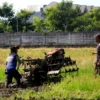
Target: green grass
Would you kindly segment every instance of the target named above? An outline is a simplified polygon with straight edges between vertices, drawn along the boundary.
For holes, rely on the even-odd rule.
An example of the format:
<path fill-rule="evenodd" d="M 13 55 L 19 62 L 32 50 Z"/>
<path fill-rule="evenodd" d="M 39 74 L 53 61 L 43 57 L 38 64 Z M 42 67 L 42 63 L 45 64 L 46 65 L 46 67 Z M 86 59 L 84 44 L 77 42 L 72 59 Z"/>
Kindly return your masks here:
<path fill-rule="evenodd" d="M 52 82 L 49 84 L 45 84 L 41 87 L 40 87 L 38 91 L 34 91 L 34 90 L 29 88 L 25 90 L 21 93 L 20 92 L 16 94 L 11 97 L 12 98 L 16 95 L 18 97 L 22 97 L 27 99 L 31 96 L 41 100 L 55 98 L 63 98 L 67 99 L 72 98 L 80 98 L 91 99 L 95 99 L 100 98 L 100 83 L 99 85 L 100 80 L 100 76 L 98 76 L 95 80 L 93 72 L 94 68 L 94 61 L 96 57 L 96 55 L 92 55 L 91 53 L 97 49 L 90 47 L 92 48 L 87 48 L 83 47 L 85 48 L 64 48 L 65 50 L 65 56 L 70 56 L 74 61 L 75 59 L 79 68 L 79 70 L 78 74 L 74 73 L 70 74 L 68 73 L 64 73 L 62 74 L 63 78 L 62 78 L 61 82 L 59 82 L 55 84 Z M 24 57 L 22 58 L 26 58 L 27 56 L 31 56 L 33 58 L 44 58 L 44 56 L 43 52 L 49 52 L 55 49 L 55 48 L 23 48 L 19 50 L 19 55 L 22 56 Z M 5 64 L 5 60 L 9 52 L 9 49 L 0 49 L 0 67 L 1 65 L 0 72 L 0 80 L 3 81 L 5 80 L 4 72 Z"/>

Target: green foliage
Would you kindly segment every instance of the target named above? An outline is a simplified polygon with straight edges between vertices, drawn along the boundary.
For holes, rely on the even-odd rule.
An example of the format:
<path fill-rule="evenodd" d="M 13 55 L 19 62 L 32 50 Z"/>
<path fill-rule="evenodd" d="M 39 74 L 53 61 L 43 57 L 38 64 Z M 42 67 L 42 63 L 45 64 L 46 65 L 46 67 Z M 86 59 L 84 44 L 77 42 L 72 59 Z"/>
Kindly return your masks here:
<path fill-rule="evenodd" d="M 4 21 L 0 20 L 0 33 L 3 33 L 4 31 Z"/>
<path fill-rule="evenodd" d="M 71 24 L 75 18 L 82 15 L 81 11 L 79 6 L 77 6 L 74 10 L 72 7 L 72 1 L 65 1 L 63 0 L 61 3 L 57 4 L 57 6 L 46 9 L 44 13 L 48 22 L 49 29 L 51 29 L 53 31 L 61 30 L 64 31 L 68 31 L 66 30 L 70 31 L 73 30 L 71 26 Z"/>
<path fill-rule="evenodd" d="M 0 7 L 0 16 L 3 18 L 7 18 L 7 22 L 6 20 L 4 24 L 5 29 L 1 28 L 4 26 L 1 27 L 0 25 L 1 32 L 17 32 L 17 30 L 18 28 L 18 31 L 23 32 L 23 27 L 25 26 L 26 27 L 25 31 L 33 30 L 32 29 L 32 24 L 28 23 L 27 21 L 29 17 L 34 13 L 28 10 L 24 10 L 26 9 L 19 10 L 21 11 L 17 13 L 18 14 L 14 16 L 13 5 L 11 4 L 9 5 L 6 1 L 3 5 L 3 6 Z M 9 22 L 9 26 L 8 24 Z M 3 30 L 5 31 L 2 31 Z"/>
<path fill-rule="evenodd" d="M 11 33 L 12 31 L 12 26 L 7 25 L 6 29 L 6 33 L 7 32 Z"/>
<path fill-rule="evenodd" d="M 50 23 L 50 25 L 53 27 L 51 27 L 53 31 L 58 30 L 64 30 L 62 31 L 66 30 L 68 24 L 70 20 L 69 15 L 70 17 L 70 12 L 72 4 L 71 2 L 67 2 L 67 3 L 64 1 L 63 1 L 56 6 L 57 7 L 53 7 L 51 8 L 46 10 L 45 13 L 46 17 Z"/>
<path fill-rule="evenodd" d="M 91 10 L 92 11 L 87 12 L 87 8 L 86 6 L 83 12 L 81 12 L 80 7 L 81 6 L 77 6 L 74 10 L 72 7 L 72 2 L 70 1 L 65 1 L 63 0 L 62 2 L 57 5 L 57 6 L 46 9 L 44 13 L 46 17 L 46 19 L 48 22 L 47 26 L 49 27 L 48 29 L 52 31 L 56 31 L 59 30 L 64 31 L 79 32 L 87 32 L 96 31 L 100 31 L 100 24 L 99 26 L 100 22 L 99 24 L 100 20 L 100 8 Z"/>
<path fill-rule="evenodd" d="M 10 5 L 6 2 L 4 2 L 2 7 L 0 7 L 0 16 L 3 17 L 8 18 L 12 18 L 14 16 L 13 5 L 11 3 Z"/>
<path fill-rule="evenodd" d="M 23 26 L 25 29 L 24 31 L 28 32 L 26 31 L 31 30 L 30 24 L 31 26 L 31 24 L 27 22 L 27 21 L 32 14 L 34 13 L 28 10 L 24 9 L 25 10 L 21 10 L 20 13 L 19 11 L 13 20 L 14 21 L 18 24 L 18 30 L 19 32 L 23 32 Z M 17 23 L 16 21 L 17 19 Z M 25 27 L 26 27 L 27 28 L 25 28 Z"/>
<path fill-rule="evenodd" d="M 73 26 L 73 31 L 76 32 L 80 32 L 78 31 L 85 32 L 98 31 L 100 31 L 100 15 L 99 11 L 100 13 L 100 8 L 92 10 L 91 11 L 86 13 L 83 15 L 76 18 L 71 24 L 72 28 Z"/>
<path fill-rule="evenodd" d="M 4 2 L 3 5 L 0 7 L 0 17 L 2 17 L 2 19 L 1 19 L 3 23 L 1 24 L 1 22 L 0 22 L 0 33 L 2 32 L 3 33 L 3 32 L 8 32 L 8 30 L 9 30 L 10 33 L 12 31 L 12 29 L 11 30 L 12 26 L 11 25 L 8 27 L 8 21 L 10 23 L 10 19 L 14 16 L 13 5 L 11 4 L 9 5 L 7 2 Z M 5 29 L 8 29 L 8 30 Z M 9 29 L 10 29 L 10 30 Z"/>
<path fill-rule="evenodd" d="M 23 33 L 26 32 L 26 26 L 23 26 Z"/>
<path fill-rule="evenodd" d="M 27 22 L 28 18 L 34 13 L 28 10 L 24 10 L 26 9 L 22 10 L 21 11 L 17 13 L 17 15 L 13 17 L 13 18 L 9 20 L 10 22 L 11 27 L 12 25 L 12 29 L 14 32 L 18 32 L 16 31 L 21 32 L 26 32 L 30 30 L 32 30 L 32 24 Z"/>
<path fill-rule="evenodd" d="M 17 13 L 17 17 L 20 19 L 21 19 L 22 24 L 23 23 L 27 23 L 25 22 L 29 19 L 28 18 L 34 13 L 29 10 L 23 9 L 21 10 L 19 10 L 21 11 Z"/>
<path fill-rule="evenodd" d="M 33 25 L 35 28 L 35 30 L 33 31 L 38 32 L 42 32 L 43 35 L 47 34 L 46 33 L 46 20 L 43 18 L 34 17 L 33 20 Z"/>
<path fill-rule="evenodd" d="M 58 32 L 62 31 L 73 32 L 85 32 L 100 31 L 100 8 L 96 9 L 92 9 L 92 7 L 91 6 L 91 11 L 88 12 L 88 10 L 86 6 L 83 12 L 81 12 L 80 6 L 76 6 L 76 8 L 74 8 L 72 7 L 73 3 L 71 0 L 63 0 L 55 6 L 54 6 L 50 8 L 46 9 L 45 10 L 43 13 L 45 17 L 43 18 L 34 18 L 33 24 L 27 21 L 29 18 L 34 12 L 24 9 L 20 10 L 14 17 L 14 14 L 13 5 L 6 2 L 2 5 L 4 6 L 0 6 L 0 17 L 8 19 L 6 21 L 0 22 L 0 33 L 3 32 L 22 32 L 35 31 L 42 32 L 42 34 L 46 34 L 47 32 L 51 32 L 53 31 Z M 2 20 L 4 20 L 3 18 Z"/>

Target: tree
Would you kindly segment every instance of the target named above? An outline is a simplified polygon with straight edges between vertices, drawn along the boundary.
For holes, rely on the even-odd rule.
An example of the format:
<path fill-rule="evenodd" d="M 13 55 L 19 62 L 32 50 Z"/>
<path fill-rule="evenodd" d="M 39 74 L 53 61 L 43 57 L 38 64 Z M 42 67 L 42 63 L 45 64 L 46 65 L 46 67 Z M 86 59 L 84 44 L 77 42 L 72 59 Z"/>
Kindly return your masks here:
<path fill-rule="evenodd" d="M 71 18 L 70 22 L 67 28 L 68 31 L 73 32 L 73 30 L 75 26 L 73 24 L 77 23 L 76 22 L 76 18 L 80 16 L 82 16 L 82 12 L 81 11 L 80 6 L 76 6 L 76 8 L 72 9 L 71 10 L 70 18 Z M 76 25 L 77 27 L 77 24 Z"/>
<path fill-rule="evenodd" d="M 81 16 L 82 14 L 79 6 L 77 6 L 74 10 L 72 7 L 72 1 L 67 1 L 69 0 L 66 1 L 62 0 L 62 2 L 58 4 L 57 5 L 57 6 L 47 9 L 46 9 L 44 13 L 46 17 L 46 19 L 49 23 L 48 24 L 50 27 L 52 31 L 62 30 L 63 31 L 71 31 L 72 29 L 71 24 L 73 21 L 77 16 Z"/>
<path fill-rule="evenodd" d="M 23 33 L 26 32 L 26 26 L 23 26 Z"/>
<path fill-rule="evenodd" d="M 2 19 L 1 19 L 3 22 L 3 28 L 4 26 L 3 30 L 5 30 L 3 32 L 9 31 L 5 29 L 8 29 L 8 25 L 9 27 L 8 22 L 9 24 L 11 20 L 14 16 L 13 5 L 11 3 L 10 5 L 6 2 L 4 2 L 2 6 L 0 8 L 0 17 L 2 17 Z"/>
<path fill-rule="evenodd" d="M 100 31 L 100 8 L 96 9 L 94 9 L 89 12 L 88 12 L 83 15 L 78 17 L 73 21 L 71 25 L 73 26 L 73 31 L 76 31 L 74 32 L 79 31 L 85 32 L 94 31 Z"/>
<path fill-rule="evenodd" d="M 12 32 L 12 26 L 7 25 L 6 30 L 7 34 L 9 32 Z"/>
<path fill-rule="evenodd" d="M 4 30 L 3 28 L 4 32 L 8 32 L 9 27 L 11 30 L 11 31 L 16 32 L 22 32 L 23 30 L 24 25 L 26 28 L 24 31 L 34 30 L 31 28 L 33 28 L 32 23 L 28 23 L 27 21 L 29 17 L 34 13 L 30 11 L 25 9 L 20 10 L 14 17 L 13 5 L 11 4 L 9 4 L 6 2 L 2 4 L 4 5 L 0 7 L 0 15 L 3 19 L 7 19 L 4 21 Z"/>
<path fill-rule="evenodd" d="M 11 3 L 10 5 L 6 2 L 2 4 L 4 5 L 0 7 L 0 16 L 6 18 L 10 19 L 11 18 L 14 16 L 13 5 Z"/>
<path fill-rule="evenodd" d="M 53 26 L 55 30 L 59 30 L 66 31 L 66 30 L 71 18 L 70 17 L 72 6 L 72 2 L 70 1 L 64 1 L 64 0 L 60 3 L 56 5 L 58 6 L 49 9 L 48 11 L 48 8 L 45 12 L 46 18 L 47 16 L 48 21 L 50 21 L 50 25 L 52 25 Z M 49 12 L 50 11 L 52 12 Z"/>
<path fill-rule="evenodd" d="M 52 7 L 50 8 L 45 10 L 44 15 L 47 17 L 45 17 L 47 24 L 47 26 L 49 30 L 54 31 L 56 30 L 56 26 L 58 22 L 57 21 L 55 18 L 58 16 L 57 12 L 58 14 L 56 7 Z"/>
<path fill-rule="evenodd" d="M 45 19 L 41 18 L 35 17 L 33 19 L 33 25 L 35 28 L 35 30 L 33 31 L 38 32 L 42 32 L 42 34 L 45 34 L 46 26 Z"/>
<path fill-rule="evenodd" d="M 26 9 L 22 9 L 21 11 L 17 13 L 17 17 L 20 18 L 22 23 L 26 23 L 28 19 L 33 13 L 34 12 L 30 12 L 32 11 Z"/>
<path fill-rule="evenodd" d="M 4 21 L 0 20 L 0 33 L 3 33 L 4 31 Z"/>
<path fill-rule="evenodd" d="M 27 21 L 29 17 L 34 13 L 30 11 L 25 9 L 23 10 L 24 9 L 20 10 L 20 13 L 19 11 L 13 19 L 12 17 L 11 24 L 14 31 L 15 29 L 15 32 L 19 31 L 17 32 L 23 32 L 23 28 L 23 27 L 27 27 L 26 28 L 24 31 L 27 31 L 32 30 L 32 25 L 31 27 L 32 24 L 28 22 Z"/>

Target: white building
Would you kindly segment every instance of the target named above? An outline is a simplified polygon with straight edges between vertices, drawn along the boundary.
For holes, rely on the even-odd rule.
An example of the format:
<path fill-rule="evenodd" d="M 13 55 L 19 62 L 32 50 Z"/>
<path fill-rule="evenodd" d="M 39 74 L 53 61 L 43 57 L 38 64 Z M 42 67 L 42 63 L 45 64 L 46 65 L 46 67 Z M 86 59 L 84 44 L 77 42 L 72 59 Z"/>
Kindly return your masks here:
<path fill-rule="evenodd" d="M 29 18 L 28 22 L 33 22 L 33 17 L 36 16 L 40 18 L 44 18 L 43 11 L 48 8 L 55 6 L 59 3 L 57 2 L 52 2 L 47 5 L 43 5 L 43 7 L 41 7 L 39 11 L 37 11 Z M 80 6 L 81 11 L 83 12 L 86 11 L 84 10 L 89 11 L 95 8 L 100 8 L 100 7 L 91 5 L 92 6 L 83 5 L 73 4 L 72 7 L 75 8 L 78 6 Z M 32 11 L 32 6 L 31 9 Z M 33 8 L 34 10 L 34 7 Z"/>

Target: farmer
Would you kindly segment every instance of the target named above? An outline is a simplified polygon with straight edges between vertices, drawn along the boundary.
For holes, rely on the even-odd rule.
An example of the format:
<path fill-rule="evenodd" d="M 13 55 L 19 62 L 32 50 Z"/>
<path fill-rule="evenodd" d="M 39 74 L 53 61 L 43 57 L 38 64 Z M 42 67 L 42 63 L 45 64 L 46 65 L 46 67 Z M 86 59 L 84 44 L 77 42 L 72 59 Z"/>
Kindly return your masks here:
<path fill-rule="evenodd" d="M 14 46 L 10 48 L 11 51 L 8 57 L 7 57 L 7 61 L 6 61 L 6 70 L 5 70 L 5 74 L 6 74 L 6 83 L 5 83 L 5 88 L 8 88 L 8 85 L 11 83 L 12 83 L 12 79 L 14 77 L 16 80 L 18 88 L 20 85 L 21 74 L 18 72 L 17 68 L 19 68 L 19 66 L 23 62 L 18 55 L 17 52 L 18 52 L 19 46 Z M 18 66 L 17 66 L 17 63 L 18 63 Z M 16 67 L 17 67 L 17 68 Z"/>
<path fill-rule="evenodd" d="M 97 65 L 100 65 L 100 34 L 97 34 L 95 38 L 97 43 L 97 52 L 96 52 L 91 53 L 94 55 L 94 54 L 98 55 L 96 56 L 95 67 L 94 71 L 95 79 L 97 77 L 96 73 L 97 75 Z"/>

